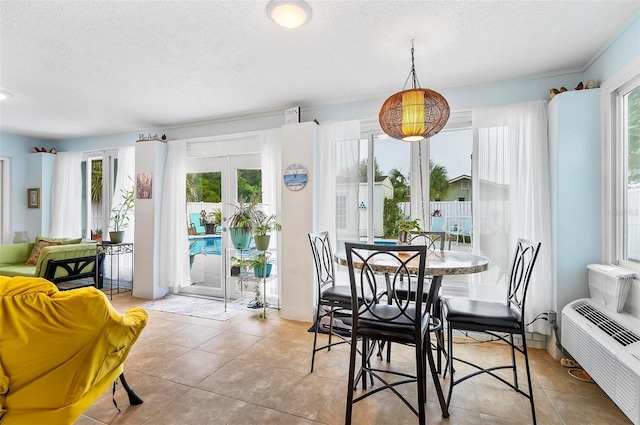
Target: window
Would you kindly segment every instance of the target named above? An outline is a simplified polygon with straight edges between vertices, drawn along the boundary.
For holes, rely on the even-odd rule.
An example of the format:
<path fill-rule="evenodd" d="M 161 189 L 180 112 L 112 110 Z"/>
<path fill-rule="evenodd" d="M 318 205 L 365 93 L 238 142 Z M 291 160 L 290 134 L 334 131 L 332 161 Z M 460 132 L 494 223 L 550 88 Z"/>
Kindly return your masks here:
<path fill-rule="evenodd" d="M 604 113 L 605 172 L 604 201 L 604 208 L 607 212 L 603 218 L 604 242 L 604 260 L 640 272 L 640 72 L 640 59 L 636 59 L 608 81 L 602 84 Z"/>
<path fill-rule="evenodd" d="M 347 196 L 339 194 L 336 197 L 336 228 L 339 230 L 345 230 L 347 227 Z"/>
<path fill-rule="evenodd" d="M 470 182 L 468 180 L 464 180 L 462 181 L 461 182 L 461 190 L 468 190 L 470 187 Z"/>
<path fill-rule="evenodd" d="M 620 143 L 622 160 L 621 179 L 621 185 L 623 209 L 621 260 L 634 262 L 640 265 L 640 81 L 635 80 L 623 87 L 619 92 L 621 107 L 620 116 L 622 123 L 622 131 Z"/>
<path fill-rule="evenodd" d="M 113 195 L 117 170 L 117 153 L 113 151 L 93 153 L 93 152 L 85 153 L 81 164 L 83 177 L 82 188 L 82 219 L 83 225 L 82 230 L 82 234 L 84 238 L 100 241 L 103 236 L 103 228 L 105 233 L 109 227 L 110 214 L 111 208 L 111 202 Z M 111 182 L 111 184 L 103 184 L 106 182 Z"/>

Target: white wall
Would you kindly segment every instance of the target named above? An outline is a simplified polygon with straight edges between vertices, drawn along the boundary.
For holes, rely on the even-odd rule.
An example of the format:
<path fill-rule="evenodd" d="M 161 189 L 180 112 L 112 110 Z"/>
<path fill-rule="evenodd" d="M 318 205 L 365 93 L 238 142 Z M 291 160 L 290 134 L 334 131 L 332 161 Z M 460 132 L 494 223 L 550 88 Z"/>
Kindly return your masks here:
<path fill-rule="evenodd" d="M 279 208 L 282 225 L 278 268 L 281 279 L 282 318 L 304 321 L 312 321 L 314 309 L 314 291 L 313 262 L 307 233 L 313 232 L 313 187 L 314 183 L 313 154 L 314 144 L 317 143 L 318 133 L 317 125 L 312 122 L 281 126 L 281 133 L 282 152 L 281 157 L 281 175 L 285 168 L 292 164 L 300 164 L 307 170 L 308 176 L 307 185 L 299 191 L 291 191 L 285 187 L 282 178 L 280 178 L 281 192 L 281 200 Z"/>
<path fill-rule="evenodd" d="M 13 239 L 15 231 L 40 228 L 40 217 L 36 215 L 30 216 L 28 212 L 26 197 L 27 189 L 30 183 L 29 176 L 31 174 L 30 159 L 29 154 L 33 152 L 33 147 L 44 147 L 48 150 L 52 146 L 49 144 L 37 139 L 20 136 L 4 133 L 0 133 L 0 156 L 9 158 L 10 164 L 10 171 L 11 187 L 9 197 L 9 228 L 4 240 L 0 243 L 10 243 Z M 34 240 L 36 235 L 33 231 L 29 231 L 30 239 Z"/>

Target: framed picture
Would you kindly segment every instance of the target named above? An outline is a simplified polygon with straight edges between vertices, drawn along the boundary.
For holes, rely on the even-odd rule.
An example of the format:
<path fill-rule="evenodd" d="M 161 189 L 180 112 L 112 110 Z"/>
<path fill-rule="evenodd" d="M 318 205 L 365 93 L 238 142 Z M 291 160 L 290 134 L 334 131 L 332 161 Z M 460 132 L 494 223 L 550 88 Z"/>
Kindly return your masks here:
<path fill-rule="evenodd" d="M 139 199 L 148 199 L 152 198 L 152 173 L 137 173 L 137 186 L 136 197 Z"/>
<path fill-rule="evenodd" d="M 40 208 L 40 188 L 29 188 L 28 190 L 27 188 L 28 196 L 28 208 Z"/>

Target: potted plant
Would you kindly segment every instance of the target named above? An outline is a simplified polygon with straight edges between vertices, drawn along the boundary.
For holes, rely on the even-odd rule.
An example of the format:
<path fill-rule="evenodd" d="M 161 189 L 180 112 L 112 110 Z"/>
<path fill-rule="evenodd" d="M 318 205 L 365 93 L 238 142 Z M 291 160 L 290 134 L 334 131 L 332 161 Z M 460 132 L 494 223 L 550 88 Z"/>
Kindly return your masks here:
<path fill-rule="evenodd" d="M 258 219 L 258 212 L 257 208 L 259 203 L 257 196 L 252 200 L 247 202 L 243 201 L 238 202 L 235 206 L 235 211 L 228 220 L 229 232 L 233 246 L 237 249 L 247 249 L 249 245 L 254 226 Z"/>
<path fill-rule="evenodd" d="M 405 245 L 409 244 L 409 233 L 414 230 L 421 231 L 421 228 L 419 223 L 419 219 L 410 219 L 410 217 L 405 217 L 399 221 L 398 226 L 398 245 Z"/>
<path fill-rule="evenodd" d="M 246 269 L 249 265 L 249 259 L 238 258 L 232 255 L 231 260 L 231 276 L 235 277 L 240 276 L 240 275 L 243 269 Z"/>
<path fill-rule="evenodd" d="M 265 251 L 268 249 L 270 241 L 270 232 L 275 231 L 281 231 L 281 224 L 276 221 L 276 215 L 274 214 L 268 216 L 261 211 L 257 213 L 258 219 L 254 225 L 254 236 L 256 248 L 261 251 Z"/>
<path fill-rule="evenodd" d="M 215 234 L 217 225 L 221 223 L 221 211 L 219 207 L 207 213 L 205 210 L 202 210 L 200 214 L 200 219 L 201 225 L 205 226 L 205 234 Z"/>
<path fill-rule="evenodd" d="M 267 252 L 268 253 L 259 253 L 249 260 L 249 266 L 253 268 L 255 277 L 269 277 L 273 266 L 270 260 L 271 254 Z"/>
<path fill-rule="evenodd" d="M 121 243 L 124 239 L 124 229 L 128 227 L 130 218 L 129 213 L 133 211 L 135 202 L 133 185 L 129 190 L 121 189 L 123 199 L 121 203 L 111 209 L 111 220 L 113 224 L 113 231 L 109 232 L 111 242 L 116 243 Z"/>

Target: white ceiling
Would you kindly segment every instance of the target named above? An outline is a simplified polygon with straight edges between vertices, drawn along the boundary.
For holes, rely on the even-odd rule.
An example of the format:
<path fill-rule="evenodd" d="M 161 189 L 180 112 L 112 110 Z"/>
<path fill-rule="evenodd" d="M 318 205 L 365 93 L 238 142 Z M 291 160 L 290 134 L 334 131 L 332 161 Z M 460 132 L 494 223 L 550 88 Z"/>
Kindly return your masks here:
<path fill-rule="evenodd" d="M 640 1 L 347 1 L 309 0 L 313 18 L 304 26 L 292 31 L 278 27 L 266 15 L 267 1 L 49 1 L 0 1 L 0 88 L 14 95 L 0 104 L 0 131 L 45 139 L 68 138 L 174 126 L 301 106 L 306 107 L 384 97 L 401 90 L 410 68 L 410 40 L 415 38 L 417 71 L 421 86 L 438 90 L 531 75 L 583 70 L 640 8 Z"/>

